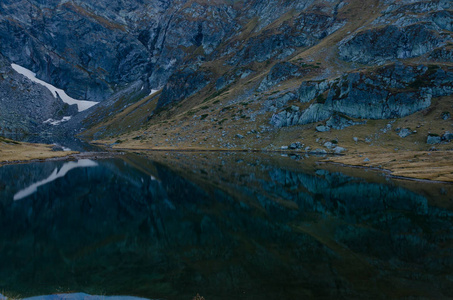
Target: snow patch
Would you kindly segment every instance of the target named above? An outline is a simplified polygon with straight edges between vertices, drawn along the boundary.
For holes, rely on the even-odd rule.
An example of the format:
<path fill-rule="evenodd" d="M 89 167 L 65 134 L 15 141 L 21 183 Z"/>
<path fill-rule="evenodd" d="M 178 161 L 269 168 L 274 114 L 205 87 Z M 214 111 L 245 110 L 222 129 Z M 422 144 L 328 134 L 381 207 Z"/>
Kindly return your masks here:
<path fill-rule="evenodd" d="M 60 169 L 56 168 L 49 177 L 43 180 L 33 184 L 30 186 L 16 193 L 13 198 L 15 201 L 20 200 L 33 194 L 37 191 L 38 187 L 42 186 L 56 180 L 57 179 L 63 177 L 71 170 L 77 168 L 94 167 L 99 166 L 97 162 L 87 159 L 82 159 L 76 162 L 68 162 L 64 164 Z"/>
<path fill-rule="evenodd" d="M 72 117 L 70 116 L 66 116 L 61 120 L 55 120 L 51 118 L 43 122 L 44 124 L 48 124 L 56 126 L 61 124 L 62 123 L 69 121 Z"/>
<path fill-rule="evenodd" d="M 25 68 L 16 64 L 11 64 L 11 67 L 17 72 L 25 76 L 32 81 L 39 84 L 44 86 L 49 89 L 55 98 L 60 97 L 62 101 L 70 105 L 77 104 L 79 112 L 86 110 L 94 105 L 98 104 L 98 102 L 83 100 L 77 100 L 67 95 L 65 91 L 56 87 L 37 78 L 36 77 L 36 73 L 32 72 L 32 71 Z"/>
<path fill-rule="evenodd" d="M 150 96 L 154 94 L 160 90 L 155 89 L 151 89 L 151 91 L 149 95 Z"/>

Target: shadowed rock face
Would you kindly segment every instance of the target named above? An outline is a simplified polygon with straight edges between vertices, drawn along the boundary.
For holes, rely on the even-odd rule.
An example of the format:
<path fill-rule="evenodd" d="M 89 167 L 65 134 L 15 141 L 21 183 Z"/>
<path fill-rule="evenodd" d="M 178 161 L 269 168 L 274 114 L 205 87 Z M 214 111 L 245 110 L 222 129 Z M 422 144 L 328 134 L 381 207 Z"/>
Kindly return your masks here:
<path fill-rule="evenodd" d="M 23 295 L 51 294 L 57 290 L 80 291 L 96 294 L 131 294 L 144 297 L 166 299 L 188 299 L 198 293 L 210 298 L 225 299 L 247 294 L 248 299 L 300 298 L 351 297 L 367 298 L 394 297 L 403 293 L 416 298 L 434 294 L 451 298 L 449 271 L 453 265 L 452 254 L 448 246 L 453 238 L 453 215 L 450 210 L 431 205 L 430 193 L 419 194 L 390 182 L 375 182 L 337 172 L 300 170 L 280 165 L 275 159 L 271 163 L 266 157 L 226 154 L 210 156 L 207 164 L 197 164 L 197 155 L 175 155 L 186 164 L 178 167 L 178 160 L 171 161 L 172 167 L 134 156 L 128 156 L 127 161 L 115 160 L 98 161 L 98 167 L 72 169 L 66 176 L 42 186 L 27 198 L 13 202 L 12 197 L 18 191 L 49 176 L 56 169 L 63 169 L 65 162 L 11 166 L 0 168 L 0 250 L 1 256 L 0 287 L 3 291 Z M 221 169 L 217 164 L 227 160 Z"/>
<path fill-rule="evenodd" d="M 84 5 L 73 2 L 67 2 L 53 1 L 42 3 L 35 1 L 5 1 L 1 4 L 4 11 L 0 15 L 0 52 L 13 62 L 33 70 L 39 78 L 67 91 L 68 94 L 77 99 L 102 100 L 120 85 L 145 77 L 149 68 L 149 57 L 148 50 L 129 32 L 128 25 L 118 20 L 109 19 L 91 8 L 88 3 Z M 109 9 L 116 9 L 115 5 Z"/>
<path fill-rule="evenodd" d="M 389 26 L 382 29 L 375 29 L 366 31 L 357 35 L 340 47 L 340 57 L 345 60 L 350 61 L 354 61 L 366 64 L 380 64 L 397 59 L 404 59 L 421 56 L 444 44 L 445 40 L 434 30 L 430 30 L 429 26 L 421 24 L 417 24 L 403 28 L 399 28 L 395 26 Z"/>
<path fill-rule="evenodd" d="M 205 72 L 202 72 L 188 68 L 181 71 L 182 72 L 177 72 L 170 77 L 166 85 L 163 90 L 160 99 L 159 97 L 158 108 L 161 108 L 171 103 L 180 101 L 187 97 L 192 95 L 199 91 L 206 86 L 209 82 L 209 74 Z"/>
<path fill-rule="evenodd" d="M 0 134 L 10 134 L 37 133 L 47 129 L 49 126 L 42 123 L 53 117 L 60 121 L 65 116 L 70 116 L 77 113 L 77 107 L 68 105 L 62 102 L 59 98 L 55 98 L 47 88 L 31 81 L 24 76 L 19 74 L 12 69 L 8 61 L 0 54 Z"/>
<path fill-rule="evenodd" d="M 294 8 L 301 11 L 310 6 L 314 1 L 305 1 L 301 3 L 274 1 L 265 4 L 260 1 L 248 1 L 233 5 L 228 1 L 218 1 L 214 3 L 200 3 L 195 1 L 167 0 L 149 2 L 116 0 L 112 1 L 20 1 L 4 0 L 0 6 L 0 52 L 11 61 L 35 71 L 39 78 L 67 91 L 70 96 L 90 100 L 103 100 L 113 92 L 121 89 L 126 84 L 139 80 L 149 80 L 150 86 L 156 88 L 164 86 L 171 75 L 184 63 L 187 56 L 197 53 L 197 57 L 204 59 L 211 55 L 215 59 L 220 57 L 215 51 L 220 44 L 238 35 L 245 25 L 258 14 L 262 17 L 258 22 L 260 29 Z M 288 51 L 288 40 L 292 48 L 310 44 L 338 29 L 335 18 L 326 14 L 300 14 L 295 28 L 287 26 L 278 30 L 286 33 L 281 36 L 275 35 L 268 38 L 266 34 L 241 48 L 241 53 L 251 51 L 263 56 L 264 60 L 274 57 L 277 52 Z M 240 64 L 247 64 L 257 59 L 239 54 L 236 59 Z M 172 101 L 188 95 L 178 94 Z M 256 45 L 261 45 L 263 51 L 256 51 Z M 236 52 L 237 46 L 228 47 Z M 299 38 L 300 42 L 292 41 Z M 263 43 L 262 39 L 269 41 Z M 288 32 L 288 28 L 294 32 Z"/>
<path fill-rule="evenodd" d="M 422 56 L 428 53 L 439 47 L 445 46 L 451 39 L 450 33 L 452 26 L 451 2 L 447 1 L 416 1 L 418 2 L 406 4 L 405 2 L 394 3 L 381 13 L 383 14 L 373 22 L 374 28 L 364 30 L 349 36 L 339 44 L 339 53 L 341 58 L 347 61 L 358 62 L 365 64 L 381 64 L 398 59 L 404 59 Z"/>

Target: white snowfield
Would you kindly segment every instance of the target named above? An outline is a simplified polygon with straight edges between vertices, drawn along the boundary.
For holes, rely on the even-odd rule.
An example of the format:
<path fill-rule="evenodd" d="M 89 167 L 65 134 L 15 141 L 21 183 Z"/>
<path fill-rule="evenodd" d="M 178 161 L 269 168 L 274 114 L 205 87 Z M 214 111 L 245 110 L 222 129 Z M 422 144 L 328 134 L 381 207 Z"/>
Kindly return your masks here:
<path fill-rule="evenodd" d="M 98 163 L 92 160 L 86 159 L 82 159 L 75 162 L 70 162 L 64 163 L 62 167 L 58 171 L 58 168 L 55 168 L 52 174 L 47 178 L 36 183 L 35 183 L 28 187 L 16 193 L 13 198 L 15 201 L 20 200 L 37 192 L 38 187 L 42 186 L 51 182 L 59 178 L 63 177 L 71 170 L 77 168 L 81 168 L 94 167 L 98 166 Z"/>
<path fill-rule="evenodd" d="M 65 91 L 56 87 L 37 78 L 35 73 L 23 67 L 16 64 L 11 64 L 12 68 L 17 72 L 25 76 L 32 81 L 39 84 L 44 86 L 51 91 L 54 97 L 57 98 L 57 94 L 62 100 L 62 101 L 70 105 L 77 104 L 79 112 L 86 110 L 94 105 L 98 104 L 98 102 L 83 100 L 78 100 L 71 97 L 67 95 Z"/>
<path fill-rule="evenodd" d="M 69 121 L 72 117 L 70 116 L 66 116 L 61 120 L 55 120 L 51 118 L 43 122 L 45 124 L 50 124 L 56 126 L 61 124 L 62 123 Z"/>

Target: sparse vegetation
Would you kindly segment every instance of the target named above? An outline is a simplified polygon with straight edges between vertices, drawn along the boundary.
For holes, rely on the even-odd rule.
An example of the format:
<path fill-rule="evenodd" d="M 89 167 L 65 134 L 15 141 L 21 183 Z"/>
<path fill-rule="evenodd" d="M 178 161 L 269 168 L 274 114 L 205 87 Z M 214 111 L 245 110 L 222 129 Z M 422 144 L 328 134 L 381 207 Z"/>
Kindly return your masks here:
<path fill-rule="evenodd" d="M 0 136 L 0 143 L 12 144 L 19 145 L 20 143 L 16 141 L 9 139 L 8 139 L 4 137 Z"/>

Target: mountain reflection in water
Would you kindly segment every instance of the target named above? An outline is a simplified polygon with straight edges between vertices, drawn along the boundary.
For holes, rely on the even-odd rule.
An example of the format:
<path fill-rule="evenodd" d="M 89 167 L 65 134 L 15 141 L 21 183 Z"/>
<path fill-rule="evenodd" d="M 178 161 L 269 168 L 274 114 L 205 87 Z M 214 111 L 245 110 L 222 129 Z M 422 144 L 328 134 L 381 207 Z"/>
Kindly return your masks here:
<path fill-rule="evenodd" d="M 152 157 L 128 155 L 123 158 L 96 161 L 96 167 L 71 168 L 44 184 L 35 186 L 59 170 L 66 169 L 64 162 L 52 162 L 0 167 L 0 292 L 24 297 L 76 291 L 94 295 L 129 295 L 154 299 L 191 299 L 198 293 L 209 299 L 280 299 L 394 298 L 407 297 L 443 298 L 453 297 L 453 214 L 451 185 L 445 185 L 394 181 L 377 174 L 325 166 L 320 167 L 304 157 L 283 158 L 270 155 L 222 153 L 155 153 Z M 33 185 L 37 188 L 19 201 L 12 200 L 17 193 Z"/>

